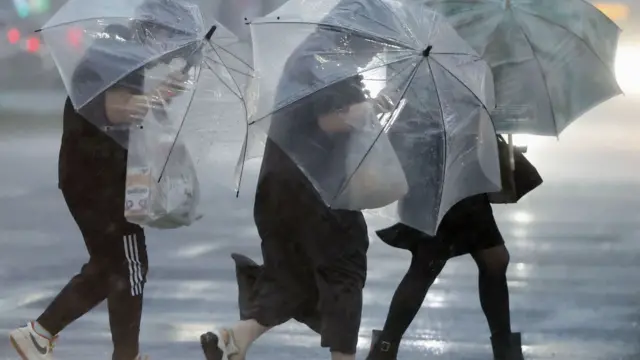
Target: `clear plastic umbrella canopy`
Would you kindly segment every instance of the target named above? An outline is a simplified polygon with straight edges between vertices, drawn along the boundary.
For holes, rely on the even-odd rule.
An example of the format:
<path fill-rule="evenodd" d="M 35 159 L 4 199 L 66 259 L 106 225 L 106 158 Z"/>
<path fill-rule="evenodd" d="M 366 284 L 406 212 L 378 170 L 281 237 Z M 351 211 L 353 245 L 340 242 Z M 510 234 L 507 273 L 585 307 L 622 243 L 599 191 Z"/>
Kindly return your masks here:
<path fill-rule="evenodd" d="M 491 116 L 499 133 L 521 133 L 556 136 L 576 119 L 595 106 L 621 93 L 615 77 L 614 64 L 620 30 L 616 24 L 592 5 L 582 0 L 484 0 L 462 1 L 436 0 L 416 0 L 445 15 L 458 32 L 490 65 L 493 71 L 496 90 L 496 109 Z"/>
<path fill-rule="evenodd" d="M 167 136 L 176 140 L 185 126 L 184 122 L 197 90 L 210 95 L 196 97 L 201 101 L 210 101 L 212 108 L 216 107 L 216 103 L 228 94 L 236 101 L 244 103 L 244 89 L 252 71 L 243 55 L 238 53 L 243 46 L 235 36 L 211 17 L 204 20 L 199 8 L 194 2 L 175 0 L 112 0 L 108 1 L 70 0 L 50 19 L 40 31 L 53 56 L 73 105 L 85 118 L 103 130 L 123 146 L 128 148 L 128 131 L 133 123 L 128 121 L 114 123 L 105 119 L 105 93 L 114 88 L 123 88 L 134 94 L 153 95 L 155 89 L 173 73 L 182 73 L 186 75 L 174 92 L 171 101 L 149 102 L 151 109 L 144 120 L 158 120 Z M 205 89 L 198 89 L 201 70 L 212 72 Z M 216 126 L 212 120 L 211 127 Z"/>
<path fill-rule="evenodd" d="M 494 89 L 489 67 L 440 15 L 419 4 L 388 0 L 365 0 L 317 1 L 293 0 L 267 16 L 251 22 L 255 75 L 249 99 L 250 131 L 249 144 L 263 133 L 290 157 L 308 178 L 324 201 L 333 208 L 362 209 L 349 194 L 368 189 L 371 182 L 381 184 L 393 177 L 404 177 L 409 190 L 404 195 L 377 208 L 375 212 L 432 234 L 449 208 L 460 200 L 471 195 L 500 190 L 500 181 L 496 137 L 489 114 L 494 105 Z M 378 166 L 395 157 L 400 164 L 400 168 Z M 357 175 L 365 163 L 379 165 L 368 168 L 366 176 Z M 343 126 L 335 130 L 330 123 L 336 119 Z"/>

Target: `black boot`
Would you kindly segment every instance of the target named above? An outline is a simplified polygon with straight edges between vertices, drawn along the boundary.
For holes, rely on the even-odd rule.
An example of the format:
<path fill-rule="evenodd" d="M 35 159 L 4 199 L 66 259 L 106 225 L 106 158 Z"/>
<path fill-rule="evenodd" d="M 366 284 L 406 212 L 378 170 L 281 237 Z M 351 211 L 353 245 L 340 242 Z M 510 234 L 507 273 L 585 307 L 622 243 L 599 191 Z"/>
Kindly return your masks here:
<path fill-rule="evenodd" d="M 394 342 L 386 340 L 384 336 L 382 335 L 382 331 L 378 330 L 372 330 L 372 337 L 370 351 L 366 359 L 367 360 L 396 360 L 399 346 L 399 342 Z"/>
<path fill-rule="evenodd" d="M 522 352 L 521 343 L 521 333 L 511 333 L 506 335 L 500 335 L 492 336 L 491 339 L 494 356 L 494 360 L 524 360 L 524 356 Z"/>

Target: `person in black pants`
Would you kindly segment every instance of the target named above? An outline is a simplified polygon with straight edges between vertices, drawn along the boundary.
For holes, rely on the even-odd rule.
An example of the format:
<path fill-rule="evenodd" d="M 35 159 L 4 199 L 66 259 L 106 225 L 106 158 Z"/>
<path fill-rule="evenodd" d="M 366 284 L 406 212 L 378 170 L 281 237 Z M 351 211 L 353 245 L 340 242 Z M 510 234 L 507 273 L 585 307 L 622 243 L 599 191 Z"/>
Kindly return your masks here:
<path fill-rule="evenodd" d="M 80 115 L 68 97 L 64 108 L 62 141 L 59 156 L 59 185 L 68 208 L 80 230 L 90 259 L 59 293 L 37 320 L 10 333 L 11 343 L 24 360 L 52 359 L 53 345 L 58 333 L 104 300 L 108 302 L 109 321 L 114 349 L 112 360 L 139 360 L 139 334 L 148 263 L 144 231 L 140 226 L 129 223 L 124 216 L 128 129 L 130 124 L 141 120 L 148 111 L 148 104 L 169 100 L 176 91 L 181 91 L 186 75 L 180 72 L 172 73 L 168 79 L 149 94 L 144 94 L 144 67 L 124 78 L 84 106 Z M 127 64 L 128 58 L 115 54 L 105 54 L 103 49 L 114 49 L 107 41 L 131 40 L 142 32 L 136 30 L 154 31 L 154 40 L 161 39 L 159 24 L 135 22 L 132 26 L 110 25 L 102 32 L 108 36 L 96 40 L 74 72 L 72 81 L 74 94 L 80 97 L 104 85 L 107 67 L 113 64 L 113 69 L 135 67 L 137 63 Z M 110 126 L 109 134 L 102 130 Z"/>

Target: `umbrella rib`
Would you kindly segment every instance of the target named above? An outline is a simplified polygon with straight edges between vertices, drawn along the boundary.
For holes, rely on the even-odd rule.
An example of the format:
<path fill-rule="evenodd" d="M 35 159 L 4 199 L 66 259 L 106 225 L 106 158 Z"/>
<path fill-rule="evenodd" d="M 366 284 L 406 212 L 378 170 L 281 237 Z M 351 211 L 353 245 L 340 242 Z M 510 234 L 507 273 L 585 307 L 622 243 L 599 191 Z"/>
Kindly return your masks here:
<path fill-rule="evenodd" d="M 592 52 L 605 67 L 615 76 L 613 69 L 611 69 L 595 50 L 588 44 L 588 42 L 569 29 L 562 25 L 549 20 L 539 15 L 532 12 L 520 9 L 524 13 L 542 20 L 550 25 L 558 27 L 564 30 L 572 36 L 576 38 L 586 46 L 588 50 Z M 520 26 L 523 30 L 523 33 L 525 33 L 524 28 L 516 17 L 516 21 Z M 525 35 L 529 42 L 529 37 L 525 34 Z"/>
<path fill-rule="evenodd" d="M 206 61 L 203 63 L 225 87 L 239 99 L 239 100 L 244 101 L 244 100 L 241 94 L 236 93 L 217 73 Z"/>
<path fill-rule="evenodd" d="M 438 3 L 443 4 L 441 3 L 450 4 L 454 3 L 463 4 L 471 4 L 475 6 L 478 6 L 478 0 L 437 0 L 435 1 L 431 0 L 427 0 L 426 2 L 431 9 L 433 7 L 432 3 Z M 493 5 L 500 6 L 501 4 L 497 2 L 489 1 L 485 1 L 483 5 Z M 464 11 L 470 11 L 470 9 L 466 10 Z"/>
<path fill-rule="evenodd" d="M 319 91 L 345 79 L 341 77 L 341 79 L 333 81 L 327 84 L 323 84 L 323 86 L 295 100 L 287 102 L 281 106 L 280 106 L 258 119 L 252 121 L 248 124 L 250 125 L 254 124 L 266 118 L 270 115 L 302 99 L 313 95 Z M 395 60 L 391 62 L 377 66 L 367 70 L 368 71 L 384 67 L 410 59 L 413 56 L 408 56 L 403 58 Z"/>
<path fill-rule="evenodd" d="M 443 131 L 446 131 L 443 108 L 441 99 L 433 70 L 430 61 L 431 57 L 427 57 L 426 62 L 431 74 L 431 77 L 433 81 L 440 112 L 443 129 Z M 440 183 L 440 185 L 437 210 L 438 208 L 438 217 L 439 217 L 441 202 L 442 204 L 442 194 L 444 190 L 444 185 L 446 174 L 446 166 L 442 166 L 442 180 Z M 443 159 L 442 157 L 443 164 L 446 164 L 446 160 L 448 151 L 448 143 L 446 133 L 444 139 L 444 144 Z M 459 81 L 455 76 L 449 72 L 452 76 L 454 78 Z M 439 65 L 444 68 L 440 63 Z M 481 105 L 483 103 L 480 101 Z M 445 69 L 447 72 L 449 71 Z"/>
<path fill-rule="evenodd" d="M 482 100 L 477 96 L 473 90 L 472 90 L 462 81 L 454 74 L 450 71 L 444 66 L 435 58 L 433 57 L 428 57 L 432 60 L 448 73 L 458 82 L 466 88 L 477 100 L 481 105 L 487 112 L 487 113 L 491 114 L 491 113 Z M 431 66 L 429 63 L 429 67 L 431 68 Z"/>
<path fill-rule="evenodd" d="M 343 51 L 335 51 L 325 50 L 323 51 L 314 51 L 313 53 L 314 55 L 325 56 L 343 55 L 347 54 L 349 54 Z M 395 50 L 391 51 L 387 51 L 384 53 L 389 54 L 399 53 L 403 54 L 410 53 L 412 57 L 415 52 L 415 50 L 408 51 L 406 50 Z M 371 58 L 375 57 L 379 59 L 378 52 L 371 56 L 373 57 Z M 364 51 L 359 51 L 361 52 L 357 52 L 360 54 L 367 53 Z"/>
<path fill-rule="evenodd" d="M 148 64 L 153 62 L 169 54 L 180 51 L 196 42 L 203 41 L 201 40 L 191 40 L 175 49 L 163 53 L 159 55 L 153 57 L 144 61 L 139 64 L 131 71 L 125 73 L 115 79 L 110 83 L 101 89 L 96 93 L 96 97 L 106 91 L 125 77 L 136 71 L 137 71 Z M 81 108 L 91 101 L 94 97 L 77 106 L 77 110 Z M 55 56 L 54 59 L 55 62 Z"/>
<path fill-rule="evenodd" d="M 227 68 L 227 67 L 224 61 L 220 56 L 220 55 L 216 49 L 211 42 L 207 42 L 207 43 L 220 60 L 220 61 L 225 68 Z M 241 96 L 242 91 L 240 88 L 239 84 L 236 82 L 234 77 L 232 76 L 231 75 L 231 79 L 233 82 L 238 91 L 237 95 L 238 95 L 241 100 L 242 100 L 242 94 Z M 230 89 L 232 92 L 234 91 Z"/>
<path fill-rule="evenodd" d="M 99 17 L 89 17 L 71 21 L 64 22 L 57 24 L 43 27 L 34 31 L 36 32 L 40 32 L 58 28 L 71 25 L 78 23 L 82 23 L 92 21 L 107 19 L 118 19 L 139 20 L 134 16 L 130 17 L 126 16 L 103 16 Z"/>
<path fill-rule="evenodd" d="M 236 55 L 232 52 L 226 49 L 222 46 L 216 44 L 216 46 L 226 53 L 233 57 L 245 65 L 250 69 L 253 71 L 253 67 L 246 62 L 238 56 Z M 214 48 L 215 48 L 214 43 L 210 43 L 211 47 Z"/>
<path fill-rule="evenodd" d="M 436 55 L 452 55 L 467 56 L 471 56 L 480 58 L 482 58 L 477 55 L 468 53 L 460 53 L 444 52 L 440 52 L 432 51 L 431 54 Z"/>
<path fill-rule="evenodd" d="M 361 14 L 364 18 L 372 22 L 373 23 L 377 24 L 387 29 L 388 30 L 394 31 L 394 29 L 379 21 L 378 21 L 375 19 L 365 15 L 366 14 Z"/>
<path fill-rule="evenodd" d="M 391 9 L 385 2 L 378 0 L 379 3 L 389 11 L 389 12 L 400 24 L 405 25 L 405 30 L 408 30 L 404 21 L 397 16 L 396 12 Z M 418 39 L 417 39 L 411 31 L 406 31 L 407 35 L 408 33 L 416 43 L 419 43 Z"/>
<path fill-rule="evenodd" d="M 239 197 L 240 188 L 242 181 L 244 169 L 244 165 L 246 161 L 248 141 L 248 133 L 249 129 L 248 118 L 248 113 L 245 101 L 242 95 L 235 93 L 233 89 L 224 81 L 220 77 L 206 61 L 202 61 L 205 65 L 222 83 L 225 87 L 239 99 L 242 104 L 243 109 L 245 114 L 245 126 L 246 124 L 245 139 L 242 150 L 239 160 L 239 165 L 236 165 L 236 172 L 238 167 L 240 166 L 237 182 L 236 189 L 236 197 Z M 224 62 L 215 49 L 215 47 L 209 42 L 212 49 L 220 59 L 220 64 L 228 69 Z M 237 87 L 240 94 L 241 92 L 240 87 L 232 76 L 231 77 Z"/>
<path fill-rule="evenodd" d="M 407 64 L 402 70 L 398 71 L 394 75 L 390 77 L 385 79 L 385 82 L 388 83 L 392 81 L 400 75 L 405 70 L 411 66 L 411 64 Z"/>
<path fill-rule="evenodd" d="M 613 25 L 620 29 L 620 27 L 610 18 L 597 8 L 591 3 L 587 1 L 583 0 L 577 0 L 587 5 L 592 8 L 593 8 L 594 11 L 598 11 L 605 19 Z M 519 10 L 535 16 L 542 17 L 530 11 L 524 9 L 520 7 L 518 7 Z"/>
<path fill-rule="evenodd" d="M 549 105 L 551 106 L 551 113 L 554 124 L 554 128 L 558 131 L 558 124 L 555 113 L 553 104 L 553 100 L 548 87 L 547 78 L 545 74 L 541 63 L 533 47 L 529 37 L 525 31 L 523 26 L 520 23 L 518 19 L 514 16 L 515 21 L 519 26 L 526 41 L 532 52 L 533 56 L 540 71 L 541 76 L 543 81 L 545 85 L 545 92 L 549 101 Z"/>
<path fill-rule="evenodd" d="M 216 60 L 208 55 L 205 55 L 205 58 L 213 63 L 225 66 L 228 70 L 231 70 L 235 72 L 236 73 L 247 76 L 247 77 L 251 77 L 251 74 L 249 73 L 244 72 L 239 69 L 237 69 L 233 67 L 227 66 L 223 63 L 217 60 Z"/>
<path fill-rule="evenodd" d="M 191 95 L 189 102 L 186 108 L 185 115 L 182 120 L 179 127 L 169 151 L 165 162 L 159 175 L 157 183 L 161 181 L 167 166 L 180 134 L 186 121 L 187 115 L 191 107 L 193 101 L 195 97 L 195 90 Z M 196 83 L 197 83 L 200 77 L 202 71 L 199 71 L 197 76 Z"/>
<path fill-rule="evenodd" d="M 373 35 L 356 29 L 345 26 L 330 25 L 325 23 L 297 21 L 286 21 L 282 20 L 274 21 L 263 20 L 263 21 L 251 23 L 253 26 L 266 25 L 266 24 L 293 25 L 311 25 L 330 30 L 341 32 L 349 32 L 367 39 L 379 42 L 379 43 L 401 47 L 410 50 L 416 50 L 412 46 L 402 42 L 395 41 L 391 41 L 382 37 Z"/>

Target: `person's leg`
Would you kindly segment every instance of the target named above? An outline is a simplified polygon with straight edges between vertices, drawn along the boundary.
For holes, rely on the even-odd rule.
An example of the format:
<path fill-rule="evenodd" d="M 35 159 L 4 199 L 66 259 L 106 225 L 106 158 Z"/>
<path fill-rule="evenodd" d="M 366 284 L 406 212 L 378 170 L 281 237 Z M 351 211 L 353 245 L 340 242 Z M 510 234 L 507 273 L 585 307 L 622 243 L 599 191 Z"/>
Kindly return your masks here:
<path fill-rule="evenodd" d="M 400 341 L 406 331 L 422 306 L 429 289 L 446 264 L 447 259 L 440 259 L 425 251 L 416 250 L 412 252 L 412 257 L 409 269 L 398 286 L 392 299 L 387 317 L 383 328 L 383 332 L 391 341 Z"/>
<path fill-rule="evenodd" d="M 392 360 L 396 358 L 399 345 L 404 334 L 421 308 L 429 289 L 446 264 L 448 258 L 442 254 L 433 246 L 426 241 L 412 249 L 412 257 L 410 267 L 394 293 L 382 332 L 375 332 L 375 337 L 372 341 L 371 350 L 367 359 L 371 360 L 382 359 Z"/>
<path fill-rule="evenodd" d="M 58 294 L 36 321 L 43 328 L 52 336 L 56 336 L 60 332 L 67 326 L 88 312 L 101 302 L 106 299 L 108 291 L 106 284 L 107 275 L 105 263 L 102 259 L 92 259 L 83 266 L 80 273 L 74 276 Z"/>
<path fill-rule="evenodd" d="M 263 325 L 254 319 L 240 320 L 230 327 L 216 329 L 215 331 L 206 333 L 201 335 L 200 340 L 203 351 L 207 360 L 244 360 L 249 349 L 254 342 L 262 335 L 272 328 Z"/>
<path fill-rule="evenodd" d="M 323 203 L 318 203 L 313 211 L 307 211 L 297 226 L 296 238 L 313 268 L 312 281 L 317 292 L 318 301 L 312 312 L 306 313 L 306 324 L 311 328 L 317 327 L 321 336 L 321 346 L 330 349 L 332 359 L 354 360 L 357 347 L 363 302 L 363 289 L 366 283 L 367 267 L 367 254 L 369 243 L 366 223 L 361 212 L 333 210 L 326 208 Z M 309 322 L 317 317 L 317 321 Z M 313 312 L 318 316 L 311 316 Z"/>
<path fill-rule="evenodd" d="M 320 300 L 321 324 L 321 346 L 330 348 L 332 359 L 354 359 L 356 351 L 361 318 L 363 297 L 362 292 L 364 288 L 367 264 L 366 253 L 356 252 L 351 254 L 346 254 L 335 260 L 318 266 L 317 271 L 317 280 Z"/>
<path fill-rule="evenodd" d="M 257 197 L 254 212 L 258 233 L 261 239 L 261 247 L 264 265 L 260 266 L 245 256 L 234 254 L 237 270 L 244 271 L 239 276 L 239 304 L 241 320 L 230 326 L 218 329 L 201 335 L 200 340 L 206 360 L 243 360 L 252 344 L 266 331 L 291 319 L 302 309 L 310 292 L 304 281 L 313 283 L 313 274 L 302 266 L 306 261 L 300 256 L 299 247 L 291 239 L 290 222 L 282 221 L 278 212 L 274 210 L 272 202 L 263 202 Z"/>
<path fill-rule="evenodd" d="M 23 358 L 36 359 L 50 359 L 52 355 L 53 343 L 58 333 L 71 323 L 88 312 L 106 298 L 108 291 L 106 284 L 108 276 L 108 260 L 103 255 L 102 246 L 104 239 L 99 229 L 95 210 L 92 203 L 71 188 L 63 188 L 63 194 L 70 212 L 81 231 L 85 244 L 90 256 L 89 260 L 82 268 L 79 274 L 75 275 L 58 294 L 39 317 L 26 326 L 16 329 L 10 333 L 10 339 L 13 346 Z"/>
<path fill-rule="evenodd" d="M 98 211 L 88 204 L 81 194 L 74 194 L 73 189 L 64 189 L 63 194 L 69 210 L 80 230 L 90 256 L 89 260 L 82 268 L 79 274 L 73 277 L 38 318 L 36 322 L 51 334 L 55 336 L 67 326 L 106 299 L 108 292 L 106 281 L 108 277 L 108 257 L 104 250 L 105 240 L 99 223 L 101 219 L 97 215 Z"/>
<path fill-rule="evenodd" d="M 496 247 L 475 252 L 471 254 L 477 265 L 479 270 L 479 291 L 481 307 L 487 319 L 492 336 L 510 334 L 511 330 L 509 300 L 509 294 L 506 274 L 509 261 L 509 253 L 504 244 Z"/>
<path fill-rule="evenodd" d="M 123 224 L 120 239 L 112 239 L 114 248 L 113 255 L 110 262 L 108 285 L 109 292 L 107 296 L 110 327 L 114 349 L 112 356 L 112 360 L 132 360 L 139 354 L 139 336 L 143 303 L 143 294 L 148 268 L 148 261 L 144 231 L 140 227 L 129 224 Z"/>
<path fill-rule="evenodd" d="M 521 334 L 511 332 L 509 300 L 509 293 L 506 275 L 509 259 L 509 252 L 503 244 L 487 249 L 473 252 L 472 255 L 478 266 L 479 272 L 479 290 L 481 306 L 486 316 L 491 333 L 491 340 L 495 360 L 523 360 L 523 355 L 521 347 Z"/>

